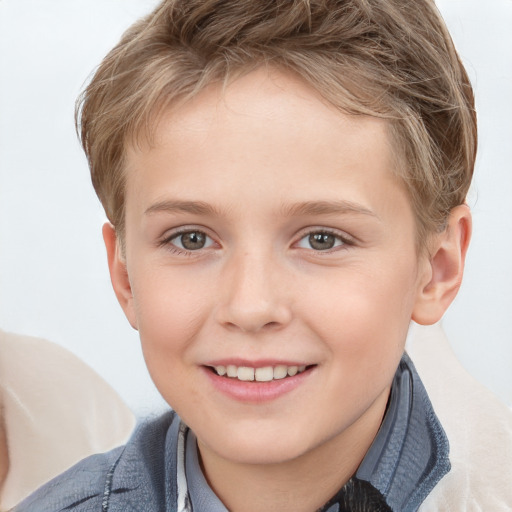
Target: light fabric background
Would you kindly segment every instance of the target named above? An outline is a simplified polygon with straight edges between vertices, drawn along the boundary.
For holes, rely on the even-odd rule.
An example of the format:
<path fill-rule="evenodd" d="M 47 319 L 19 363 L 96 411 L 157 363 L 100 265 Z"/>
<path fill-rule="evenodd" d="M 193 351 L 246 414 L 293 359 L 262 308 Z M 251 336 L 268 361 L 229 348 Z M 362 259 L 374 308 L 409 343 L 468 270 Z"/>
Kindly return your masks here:
<path fill-rule="evenodd" d="M 135 418 L 112 388 L 82 361 L 60 346 L 38 338 L 8 334 L 0 330 L 0 392 L 2 400 L 2 412 L 7 434 L 9 458 L 9 470 L 0 490 L 0 511 L 7 511 L 43 484 L 61 473 L 80 460 L 92 454 L 110 450 L 126 442 L 134 428 Z"/>
<path fill-rule="evenodd" d="M 4 330 L 45 337 L 67 347 L 96 369 L 141 416 L 161 403 L 145 369 L 136 333 L 127 324 L 111 290 L 100 232 L 104 216 L 90 184 L 86 163 L 74 133 L 73 118 L 74 101 L 87 77 L 131 22 L 151 9 L 155 0 L 0 0 L 0 327 Z M 475 181 L 469 199 L 474 215 L 474 237 L 468 258 L 466 276 L 461 292 L 443 322 L 451 343 L 464 367 L 506 402 L 512 404 L 512 33 L 512 0 L 438 0 L 439 4 L 475 86 L 480 124 L 480 142 Z"/>

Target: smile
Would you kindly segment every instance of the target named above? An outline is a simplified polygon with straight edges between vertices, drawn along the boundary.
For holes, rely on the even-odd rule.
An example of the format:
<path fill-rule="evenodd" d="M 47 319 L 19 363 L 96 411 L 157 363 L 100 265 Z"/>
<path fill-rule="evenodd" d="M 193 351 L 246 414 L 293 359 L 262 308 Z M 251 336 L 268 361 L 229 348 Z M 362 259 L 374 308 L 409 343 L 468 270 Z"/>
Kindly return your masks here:
<path fill-rule="evenodd" d="M 252 381 L 263 382 L 269 382 L 275 380 L 279 380 L 294 376 L 305 371 L 306 367 L 305 365 L 297 366 L 288 366 L 284 365 L 268 366 L 256 368 L 244 366 L 226 365 L 228 366 L 218 365 L 211 368 L 217 375 L 246 382 Z"/>

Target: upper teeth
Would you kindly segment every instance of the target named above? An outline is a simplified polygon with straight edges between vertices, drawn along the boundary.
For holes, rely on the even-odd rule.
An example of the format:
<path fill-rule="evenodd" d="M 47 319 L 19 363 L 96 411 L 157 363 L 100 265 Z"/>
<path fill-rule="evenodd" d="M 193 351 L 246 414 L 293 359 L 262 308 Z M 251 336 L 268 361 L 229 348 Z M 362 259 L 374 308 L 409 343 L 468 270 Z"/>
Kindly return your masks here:
<path fill-rule="evenodd" d="M 282 379 L 288 376 L 293 376 L 304 371 L 306 367 L 305 365 L 297 366 L 293 366 L 279 365 L 274 367 L 270 366 L 256 368 L 231 365 L 224 366 L 220 365 L 213 368 L 219 376 L 227 375 L 227 377 L 236 378 L 242 381 L 255 381 L 265 382 L 277 379 Z"/>

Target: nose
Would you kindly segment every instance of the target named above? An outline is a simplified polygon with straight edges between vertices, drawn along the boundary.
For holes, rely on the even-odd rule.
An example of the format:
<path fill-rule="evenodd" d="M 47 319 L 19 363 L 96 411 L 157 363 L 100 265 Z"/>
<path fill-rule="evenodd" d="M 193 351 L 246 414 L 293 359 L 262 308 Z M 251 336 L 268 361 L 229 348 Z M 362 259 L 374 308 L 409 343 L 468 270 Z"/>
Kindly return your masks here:
<path fill-rule="evenodd" d="M 224 327 L 251 333 L 272 329 L 280 329 L 289 323 L 292 317 L 291 304 L 289 303 L 286 283 L 283 270 L 268 254 L 253 254 L 246 252 L 231 259 L 226 268 L 221 285 L 223 289 L 217 311 L 217 319 Z"/>

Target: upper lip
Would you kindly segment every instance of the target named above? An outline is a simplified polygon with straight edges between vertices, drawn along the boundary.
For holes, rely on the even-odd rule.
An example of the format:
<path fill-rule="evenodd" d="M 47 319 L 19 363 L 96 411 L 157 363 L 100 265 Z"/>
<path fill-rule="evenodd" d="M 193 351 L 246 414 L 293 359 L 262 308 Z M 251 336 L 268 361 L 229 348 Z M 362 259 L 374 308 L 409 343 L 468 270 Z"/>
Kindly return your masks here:
<path fill-rule="evenodd" d="M 287 366 L 310 366 L 312 363 L 302 360 L 280 359 L 266 359 L 250 360 L 242 358 L 231 358 L 224 358 L 218 359 L 204 363 L 204 366 L 216 367 L 217 366 L 226 366 L 231 365 L 239 367 L 260 368 L 266 367 Z"/>

